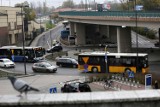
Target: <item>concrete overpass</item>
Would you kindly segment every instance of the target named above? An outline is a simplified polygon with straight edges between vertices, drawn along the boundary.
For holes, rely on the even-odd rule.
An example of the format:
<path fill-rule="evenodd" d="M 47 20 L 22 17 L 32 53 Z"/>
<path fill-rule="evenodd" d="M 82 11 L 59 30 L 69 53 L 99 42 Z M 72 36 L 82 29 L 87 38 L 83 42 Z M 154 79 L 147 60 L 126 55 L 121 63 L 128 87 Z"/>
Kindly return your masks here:
<path fill-rule="evenodd" d="M 137 11 L 133 12 L 123 11 L 107 11 L 103 12 L 91 11 L 86 11 L 80 12 L 74 11 L 71 11 L 67 12 L 61 12 L 60 11 L 59 16 L 65 19 L 69 20 L 70 24 L 70 34 L 73 35 L 76 31 L 77 37 L 76 45 L 82 45 L 91 43 L 92 44 L 96 44 L 103 43 L 108 41 L 112 42 L 117 43 L 118 47 L 118 52 L 130 52 L 131 50 L 131 27 L 145 27 L 149 28 L 156 29 L 158 30 L 160 27 L 160 23 L 159 25 L 160 19 L 160 13 L 156 12 L 147 12 Z"/>

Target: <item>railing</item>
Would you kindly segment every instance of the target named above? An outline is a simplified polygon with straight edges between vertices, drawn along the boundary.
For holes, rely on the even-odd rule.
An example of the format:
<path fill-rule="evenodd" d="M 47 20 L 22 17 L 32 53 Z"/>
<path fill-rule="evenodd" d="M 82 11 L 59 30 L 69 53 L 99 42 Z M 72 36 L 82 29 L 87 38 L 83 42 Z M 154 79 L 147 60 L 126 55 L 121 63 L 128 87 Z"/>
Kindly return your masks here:
<path fill-rule="evenodd" d="M 135 17 L 136 13 L 135 11 L 106 11 L 102 12 L 94 11 L 69 11 L 65 12 L 59 12 L 59 15 L 68 16 L 108 16 L 121 17 L 119 16 L 126 17 Z M 157 18 L 155 17 L 160 17 L 160 12 L 151 12 L 137 11 L 137 17 L 153 17 Z"/>

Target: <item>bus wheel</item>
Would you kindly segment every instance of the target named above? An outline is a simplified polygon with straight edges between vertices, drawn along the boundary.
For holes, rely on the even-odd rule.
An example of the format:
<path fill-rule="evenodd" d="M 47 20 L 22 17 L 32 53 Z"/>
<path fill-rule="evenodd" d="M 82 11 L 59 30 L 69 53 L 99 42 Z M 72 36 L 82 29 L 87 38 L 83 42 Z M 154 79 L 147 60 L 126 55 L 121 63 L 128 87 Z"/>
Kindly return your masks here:
<path fill-rule="evenodd" d="M 97 67 L 93 67 L 92 70 L 92 72 L 97 73 L 98 72 L 98 68 Z"/>
<path fill-rule="evenodd" d="M 62 64 L 59 64 L 60 67 L 62 67 Z"/>
<path fill-rule="evenodd" d="M 126 68 L 124 73 L 127 75 L 131 70 L 130 68 Z"/>
<path fill-rule="evenodd" d="M 76 65 L 73 65 L 73 68 L 76 68 Z"/>

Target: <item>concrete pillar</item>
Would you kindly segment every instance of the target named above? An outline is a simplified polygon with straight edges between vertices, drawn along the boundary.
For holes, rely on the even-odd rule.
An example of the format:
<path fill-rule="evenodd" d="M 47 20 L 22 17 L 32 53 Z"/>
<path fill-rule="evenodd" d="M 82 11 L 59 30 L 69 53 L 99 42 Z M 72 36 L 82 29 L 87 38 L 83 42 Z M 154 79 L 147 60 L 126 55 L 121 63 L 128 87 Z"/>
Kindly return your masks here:
<path fill-rule="evenodd" d="M 12 34 L 11 44 L 15 44 L 16 42 L 15 38 L 15 34 Z"/>
<path fill-rule="evenodd" d="M 78 45 L 85 45 L 86 41 L 85 35 L 86 37 L 85 32 L 85 24 L 80 23 L 76 23 L 76 30 L 75 28 L 76 34 L 76 39 L 75 44 Z"/>
<path fill-rule="evenodd" d="M 70 22 L 69 26 L 70 24 L 70 35 L 74 35 L 75 29 L 75 23 L 71 22 Z"/>
<path fill-rule="evenodd" d="M 104 25 L 100 25 L 99 27 L 100 37 L 102 43 L 106 43 L 108 41 L 110 40 L 108 40 L 109 36 L 108 34 L 109 34 L 108 26 Z"/>
<path fill-rule="evenodd" d="M 117 27 L 115 26 L 109 26 L 109 39 L 108 37 L 109 42 L 116 43 L 117 43 Z"/>
<path fill-rule="evenodd" d="M 117 27 L 117 44 L 118 48 L 117 46 L 118 50 L 118 53 L 127 52 L 131 52 L 131 28 L 129 27 L 121 28 L 123 27 Z"/>

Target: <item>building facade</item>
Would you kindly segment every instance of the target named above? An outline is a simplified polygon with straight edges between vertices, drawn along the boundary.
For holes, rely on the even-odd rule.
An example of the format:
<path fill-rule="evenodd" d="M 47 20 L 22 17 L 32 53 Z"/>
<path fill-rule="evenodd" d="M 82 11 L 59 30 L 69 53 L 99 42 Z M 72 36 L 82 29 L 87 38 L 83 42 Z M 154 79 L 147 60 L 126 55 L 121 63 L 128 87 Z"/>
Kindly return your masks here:
<path fill-rule="evenodd" d="M 10 45 L 14 45 L 21 44 L 23 40 L 22 33 L 22 23 L 23 25 L 22 21 L 24 20 L 24 15 L 21 13 L 24 13 L 22 9 L 21 11 L 21 8 L 17 7 L 11 7 L 5 6 L 1 6 L 0 9 L 0 47 L 3 46 Z M 28 32 L 24 32 L 24 38 L 29 38 L 33 37 L 33 33 L 31 33 L 35 30 L 40 29 L 40 24 L 33 21 L 30 21 L 30 23 L 28 23 Z M 41 26 L 45 27 L 44 24 L 41 24 Z"/>

